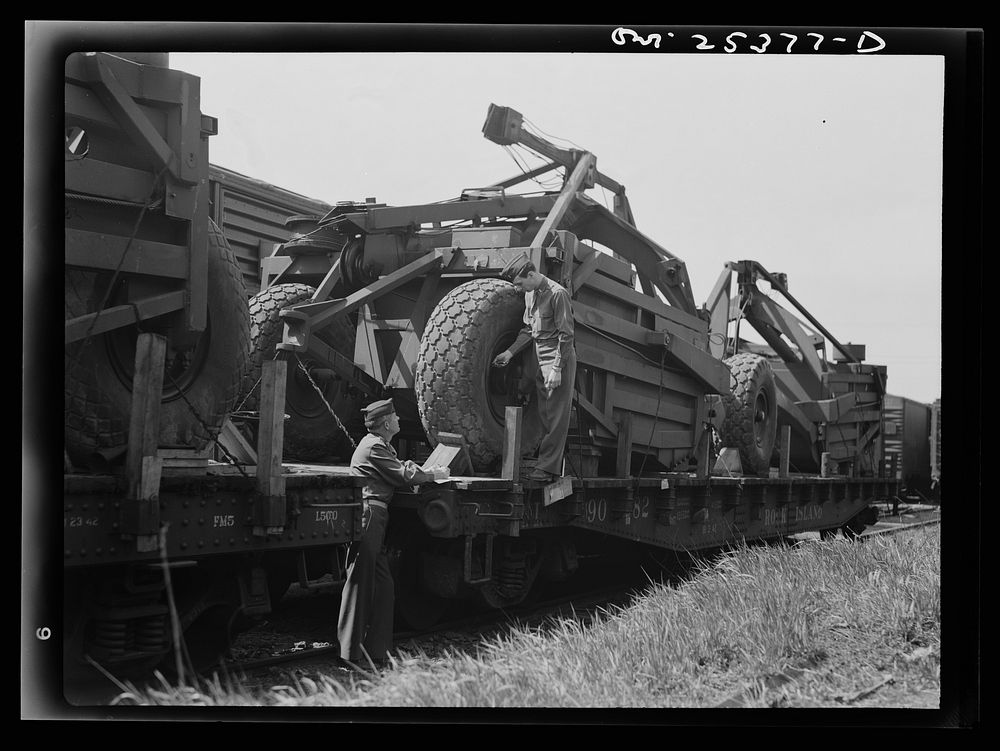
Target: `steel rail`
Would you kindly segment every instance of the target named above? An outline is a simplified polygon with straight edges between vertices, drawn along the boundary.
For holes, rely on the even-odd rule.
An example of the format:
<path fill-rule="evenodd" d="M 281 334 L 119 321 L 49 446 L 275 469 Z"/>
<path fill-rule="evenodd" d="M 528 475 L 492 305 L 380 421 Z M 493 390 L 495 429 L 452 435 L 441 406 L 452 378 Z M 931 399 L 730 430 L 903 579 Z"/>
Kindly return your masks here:
<path fill-rule="evenodd" d="M 550 618 L 569 605 L 576 613 L 599 609 L 609 603 L 617 596 L 627 596 L 636 590 L 634 584 L 620 585 L 601 588 L 557 597 L 527 606 L 520 606 L 474 614 L 442 622 L 427 630 L 401 630 L 393 633 L 393 642 L 398 643 L 412 639 L 427 640 L 445 632 L 515 624 L 520 622 Z M 327 646 L 294 650 L 275 655 L 230 662 L 223 660 L 213 667 L 224 668 L 230 672 L 243 673 L 280 665 L 290 665 L 331 655 L 340 664 L 344 664 L 339 657 L 339 647 L 335 644 Z M 893 534 L 940 523 L 940 518 L 907 523 L 900 523 L 884 529 L 868 528 L 860 534 L 859 538 Z M 818 539 L 805 539 L 800 542 L 816 542 Z"/>
<path fill-rule="evenodd" d="M 393 634 L 394 643 L 415 639 L 425 640 L 450 631 L 507 625 L 525 621 L 549 618 L 569 605 L 576 612 L 586 612 L 607 605 L 617 596 L 627 595 L 635 587 L 619 585 L 559 597 L 525 606 L 518 606 L 475 614 L 438 623 L 432 628 L 420 631 L 410 630 L 398 631 Z M 295 663 L 329 655 L 335 656 L 337 662 L 341 662 L 337 644 L 316 648 L 295 650 L 276 655 L 232 662 L 222 660 L 212 668 L 222 667 L 231 672 L 242 672 Z"/>

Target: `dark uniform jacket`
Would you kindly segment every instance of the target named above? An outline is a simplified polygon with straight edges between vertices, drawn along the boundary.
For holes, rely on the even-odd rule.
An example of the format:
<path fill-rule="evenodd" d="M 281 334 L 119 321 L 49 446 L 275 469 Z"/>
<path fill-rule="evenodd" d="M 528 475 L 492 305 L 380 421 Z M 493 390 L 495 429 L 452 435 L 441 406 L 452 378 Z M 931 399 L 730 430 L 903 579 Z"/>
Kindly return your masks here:
<path fill-rule="evenodd" d="M 357 476 L 366 478 L 362 490 L 362 496 L 365 501 L 373 500 L 388 503 L 391 499 L 396 488 L 432 481 L 433 475 L 420 469 L 418 465 L 409 460 L 401 462 L 391 444 L 377 434 L 369 433 L 358 443 L 351 460 L 351 474 Z"/>

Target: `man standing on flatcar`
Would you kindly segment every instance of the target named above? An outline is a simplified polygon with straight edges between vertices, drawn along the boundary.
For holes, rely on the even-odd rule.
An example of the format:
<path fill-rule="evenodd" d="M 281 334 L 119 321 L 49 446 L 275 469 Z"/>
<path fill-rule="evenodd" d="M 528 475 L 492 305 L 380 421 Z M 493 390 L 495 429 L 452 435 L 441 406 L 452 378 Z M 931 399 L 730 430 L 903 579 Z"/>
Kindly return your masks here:
<path fill-rule="evenodd" d="M 400 461 L 389 441 L 400 431 L 399 420 L 390 398 L 372 403 L 363 409 L 365 425 L 368 433 L 358 444 L 353 454 L 350 466 L 352 475 L 361 478 L 363 509 L 363 530 L 361 538 L 350 545 L 347 562 L 348 570 L 342 594 L 338 625 L 338 637 L 341 659 L 362 665 L 363 649 L 377 667 L 385 666 L 392 643 L 393 624 L 394 586 L 387 557 L 383 547 L 388 518 L 388 507 L 396 489 L 449 477 L 449 468 L 434 466 L 425 471 L 409 460 Z"/>
<path fill-rule="evenodd" d="M 523 253 L 504 267 L 500 276 L 525 294 L 524 326 L 511 346 L 496 357 L 492 364 L 504 368 L 516 353 L 533 341 L 539 367 L 535 380 L 543 432 L 536 464 L 527 479 L 548 483 L 562 475 L 562 461 L 569 428 L 576 373 L 576 359 L 572 305 L 568 291 L 561 285 L 538 272 L 533 262 Z"/>

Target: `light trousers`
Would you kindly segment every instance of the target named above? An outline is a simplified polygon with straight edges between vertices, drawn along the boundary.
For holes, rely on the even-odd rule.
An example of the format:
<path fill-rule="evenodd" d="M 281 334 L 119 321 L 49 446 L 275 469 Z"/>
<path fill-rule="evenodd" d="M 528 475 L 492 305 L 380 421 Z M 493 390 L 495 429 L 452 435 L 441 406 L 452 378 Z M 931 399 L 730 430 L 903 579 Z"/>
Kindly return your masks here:
<path fill-rule="evenodd" d="M 539 366 L 535 381 L 543 434 L 539 448 L 536 468 L 540 469 L 555 475 L 562 475 L 562 462 L 570 423 L 576 372 L 576 349 L 571 349 L 569 356 L 562 360 L 561 369 L 561 384 L 549 396 L 544 388 L 545 376 L 549 373 L 555 353 L 554 348 L 541 346 L 536 342 L 535 348 Z"/>

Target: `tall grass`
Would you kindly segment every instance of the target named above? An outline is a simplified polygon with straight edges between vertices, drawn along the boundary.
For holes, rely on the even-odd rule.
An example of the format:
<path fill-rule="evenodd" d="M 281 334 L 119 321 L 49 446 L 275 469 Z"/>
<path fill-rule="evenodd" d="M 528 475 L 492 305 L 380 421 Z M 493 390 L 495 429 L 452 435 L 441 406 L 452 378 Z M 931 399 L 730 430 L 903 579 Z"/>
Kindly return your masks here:
<path fill-rule="evenodd" d="M 628 607 L 607 612 L 586 626 L 572 619 L 561 619 L 538 628 L 519 628 L 483 644 L 477 656 L 457 653 L 433 660 L 421 654 L 399 654 L 396 668 L 375 681 L 352 681 L 349 685 L 327 678 L 253 693 L 219 685 L 215 703 L 447 707 L 673 707 L 710 706 L 735 692 L 751 690 L 759 697 L 762 678 L 793 665 L 819 666 L 830 653 L 856 639 L 869 650 L 887 649 L 903 655 L 917 646 L 936 648 L 940 637 L 940 539 L 937 527 L 890 537 L 869 538 L 860 543 L 841 539 L 779 547 L 741 546 L 699 565 L 696 574 L 680 585 L 654 585 L 648 594 Z M 126 703 L 164 703 L 164 688 L 159 696 L 134 691 Z M 205 690 L 199 692 L 200 701 L 207 702 Z"/>

